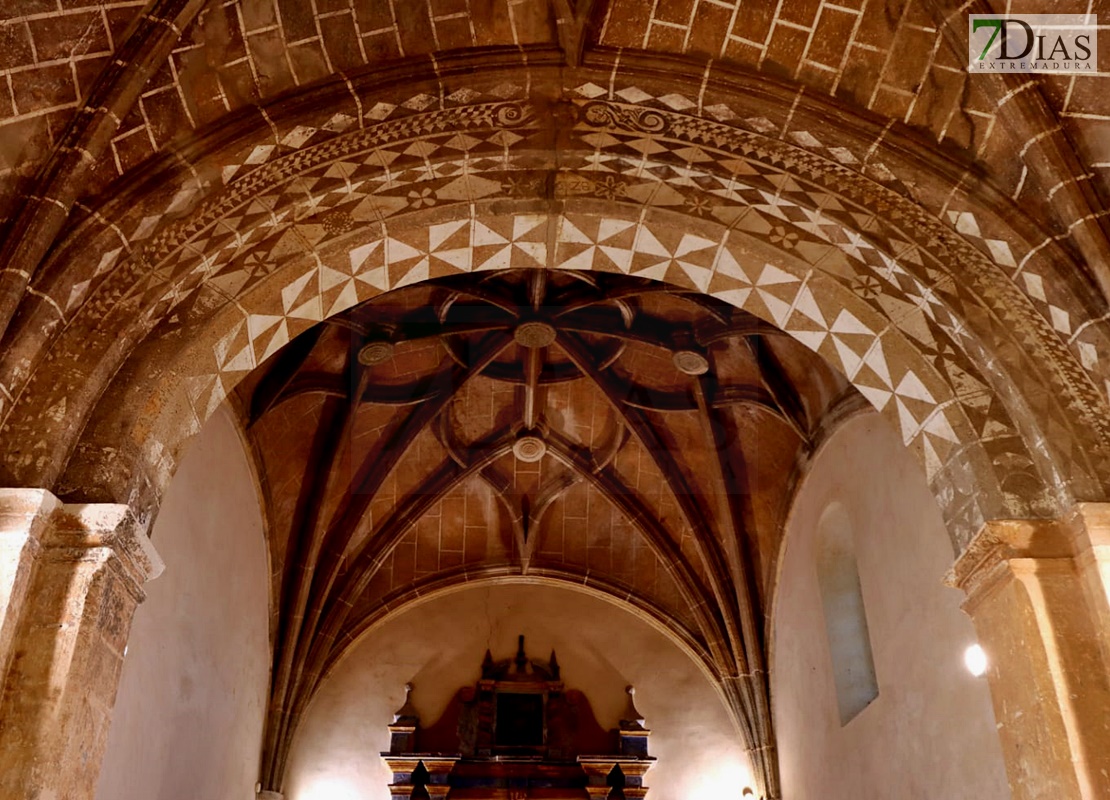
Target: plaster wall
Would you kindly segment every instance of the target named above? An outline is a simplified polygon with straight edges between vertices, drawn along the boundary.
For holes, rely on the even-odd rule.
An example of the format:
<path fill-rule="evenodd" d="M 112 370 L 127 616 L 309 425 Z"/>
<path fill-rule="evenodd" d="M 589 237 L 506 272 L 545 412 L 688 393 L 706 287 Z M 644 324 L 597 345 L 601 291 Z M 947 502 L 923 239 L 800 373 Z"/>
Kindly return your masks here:
<path fill-rule="evenodd" d="M 751 774 L 736 732 L 715 689 L 691 658 L 659 631 L 621 607 L 571 589 L 547 585 L 503 584 L 473 587 L 438 596 L 400 613 L 369 632 L 350 652 L 325 681 L 296 734 L 284 785 L 286 800 L 387 800 L 390 776 L 378 757 L 389 745 L 386 727 L 404 700 L 404 683 L 414 682 L 413 700 L 425 725 L 436 721 L 458 688 L 478 681 L 483 653 L 489 646 L 495 659 L 514 654 L 517 634 L 524 634 L 529 657 L 546 659 L 555 648 L 567 688 L 584 690 L 603 729 L 616 728 L 626 703 L 625 685 L 636 686 L 636 703 L 652 732 L 650 750 L 659 760 L 646 777 L 653 800 L 683 800 L 707 797 L 737 797 Z"/>
<path fill-rule="evenodd" d="M 244 449 L 228 413 L 221 409 L 198 435 L 172 480 L 152 532 L 153 543 L 166 562 L 165 573 L 146 587 L 148 596 L 134 618 L 96 798 L 100 800 L 240 800 L 253 797 L 258 775 L 263 718 L 269 673 L 267 557 L 259 502 Z"/>
<path fill-rule="evenodd" d="M 972 677 L 962 662 L 965 649 L 976 641 L 971 622 L 958 607 L 963 594 L 941 584 L 954 556 L 936 504 L 918 467 L 885 420 L 872 413 L 849 420 L 821 449 L 800 487 L 786 527 L 785 545 L 773 615 L 772 702 L 780 752 L 783 793 L 785 800 L 881 798 L 908 800 L 943 797 L 1010 798 L 986 679 Z M 851 525 L 879 696 L 842 727 L 817 576 L 817 534 L 822 521 L 840 517 Z"/>

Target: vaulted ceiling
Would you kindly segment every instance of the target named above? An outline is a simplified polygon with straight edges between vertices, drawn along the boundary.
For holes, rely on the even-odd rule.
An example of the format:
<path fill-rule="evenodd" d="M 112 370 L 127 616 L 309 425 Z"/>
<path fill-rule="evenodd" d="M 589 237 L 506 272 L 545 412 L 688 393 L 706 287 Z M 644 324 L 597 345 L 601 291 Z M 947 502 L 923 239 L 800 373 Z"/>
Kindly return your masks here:
<path fill-rule="evenodd" d="M 633 604 L 686 643 L 719 680 L 762 671 L 764 614 L 773 581 L 783 519 L 800 467 L 830 422 L 865 405 L 859 393 L 804 346 L 751 316 L 703 295 L 628 276 L 531 270 L 482 273 L 400 289 L 334 317 L 299 336 L 242 382 L 234 394 L 257 459 L 266 496 L 279 638 L 274 663 L 286 731 L 273 730 L 275 756 L 322 676 L 360 632 L 390 610 L 433 589 L 483 578 L 522 576 L 582 584 Z M 765 690 L 758 682 L 728 689 L 738 718 L 760 719 Z"/>
<path fill-rule="evenodd" d="M 1103 247 L 1074 224 L 1091 213 L 1099 226 L 1110 191 L 1110 105 L 1106 76 L 974 76 L 966 74 L 966 13 L 1006 10 L 985 2 L 970 6 L 944 0 L 849 0 L 845 2 L 742 0 L 370 0 L 306 3 L 299 0 L 156 0 L 107 0 L 62 6 L 42 0 L 13 0 L 0 13 L 0 177 L 0 228 L 24 212 L 26 193 L 78 201 L 98 197 L 118 177 L 208 125 L 335 74 L 351 73 L 370 66 L 476 48 L 563 48 L 573 62 L 613 49 L 675 55 L 694 62 L 715 61 L 760 73 L 809 94 L 834 97 L 889 124 L 915 129 L 923 138 L 978 165 L 965 176 L 968 181 L 987 180 L 1089 254 Z M 1019 8 L 1024 14 L 1062 11 L 1057 3 L 1029 2 Z M 1099 14 L 1099 3 L 1064 10 Z M 80 183 L 61 186 L 75 169 Z"/>
<path fill-rule="evenodd" d="M 1073 498 L 1096 499 L 1110 482 L 1106 291 L 1110 286 L 1110 101 L 1105 77 L 967 75 L 965 14 L 992 8 L 938 0 L 738 0 L 164 0 L 72 3 L 14 0 L 0 9 L 0 411 L 8 446 L 0 471 L 8 485 L 47 486 L 71 500 L 127 502 L 149 519 L 187 439 L 231 391 L 259 463 L 270 515 L 276 643 L 264 782 L 276 788 L 295 723 L 325 670 L 376 616 L 432 587 L 488 575 L 574 580 L 626 599 L 676 634 L 718 675 L 768 788 L 776 780 L 761 639 L 782 518 L 797 470 L 824 429 L 861 402 L 844 373 L 892 420 L 925 467 L 959 547 L 989 515 L 1055 513 Z M 464 271 L 526 265 L 558 269 L 462 275 L 426 284 L 418 281 Z"/>

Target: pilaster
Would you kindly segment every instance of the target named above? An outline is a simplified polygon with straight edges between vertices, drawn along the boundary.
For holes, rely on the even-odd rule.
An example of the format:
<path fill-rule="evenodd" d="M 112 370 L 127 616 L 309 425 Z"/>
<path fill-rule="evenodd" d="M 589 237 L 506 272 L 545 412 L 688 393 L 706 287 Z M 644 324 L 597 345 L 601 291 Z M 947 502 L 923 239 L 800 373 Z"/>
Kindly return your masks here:
<path fill-rule="evenodd" d="M 15 578 L 5 585 L 7 597 L 3 625 L 11 628 L 0 705 L 0 796 L 39 799 L 92 800 L 105 745 L 133 612 L 144 597 L 143 584 L 161 572 L 163 564 L 127 506 L 116 504 L 66 505 L 42 490 L 6 490 L 0 494 L 0 516 L 9 545 L 2 554 L 10 559 L 3 574 Z"/>
<path fill-rule="evenodd" d="M 1078 517 L 1061 520 L 1003 520 L 986 523 L 954 566 L 948 580 L 967 594 L 963 607 L 973 620 L 980 642 L 989 656 L 988 678 L 1010 785 L 1015 800 L 1051 797 L 1092 799 L 1110 797 L 1110 732 L 1104 721 L 1110 718 L 1110 682 L 1101 616 L 1092 598 L 1090 580 L 1076 544 L 1084 536 L 1077 534 Z"/>
<path fill-rule="evenodd" d="M 1076 563 L 1088 597 L 1098 622 L 1097 628 L 1102 635 L 1103 661 L 1110 666 L 1110 503 L 1081 503 L 1070 524 Z"/>
<path fill-rule="evenodd" d="M 13 645 L 27 596 L 34 566 L 40 554 L 43 530 L 62 505 L 54 495 L 43 489 L 14 489 L 2 488 L 0 492 L 0 682 L 7 672 Z"/>

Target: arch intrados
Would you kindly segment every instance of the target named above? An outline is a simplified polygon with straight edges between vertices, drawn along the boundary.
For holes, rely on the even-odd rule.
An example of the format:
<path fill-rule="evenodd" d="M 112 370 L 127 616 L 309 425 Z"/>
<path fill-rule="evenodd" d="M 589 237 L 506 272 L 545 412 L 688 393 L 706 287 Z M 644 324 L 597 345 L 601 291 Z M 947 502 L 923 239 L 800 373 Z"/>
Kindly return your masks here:
<path fill-rule="evenodd" d="M 226 336 L 252 314 L 263 314 L 280 306 L 282 289 L 289 284 L 291 276 L 306 274 L 312 270 L 313 255 L 309 254 L 278 269 L 244 296 L 205 318 L 204 327 L 188 338 L 190 345 L 161 367 L 162 379 L 153 389 L 149 384 L 122 386 L 121 395 L 108 395 L 101 405 L 116 412 L 96 422 L 109 432 L 128 428 L 120 421 L 132 416 L 132 436 L 136 446 L 156 446 L 157 453 L 147 453 L 142 460 L 149 467 L 164 466 L 163 471 L 145 476 L 158 494 L 169 477 L 176 454 L 246 371 L 218 375 L 222 389 L 207 398 L 207 406 L 195 409 L 183 394 L 182 378 L 195 381 L 199 365 L 212 364 L 211 342 Z M 943 414 L 945 404 L 954 409 L 951 389 L 892 322 L 831 277 L 823 275 L 797 257 L 758 238 L 733 230 L 728 233 L 728 244 L 735 240 L 753 262 L 773 265 L 833 306 L 843 309 L 875 335 L 877 341 L 900 352 L 901 364 L 920 378 L 936 401 L 937 413 Z M 764 305 L 740 305 L 735 294 L 718 298 L 748 312 L 772 326 L 782 328 Z M 844 370 L 831 345 L 811 346 L 814 341 L 795 336 L 843 374 Z M 964 444 L 974 448 L 974 434 L 958 419 L 952 424 L 963 428 Z M 83 481 L 80 463 L 67 482 L 79 486 Z M 364 301 L 379 295 L 383 289 L 369 286 Z M 883 411 L 898 420 L 890 402 Z M 128 374 L 142 373 L 142 366 L 129 367 Z M 683 219 L 675 214 L 673 226 L 677 227 Z M 918 459 L 925 461 L 918 442 Z M 136 355 L 140 364 L 144 352 L 140 350 Z M 420 230 L 422 225 L 412 224 L 411 230 Z M 258 365 L 252 360 L 247 366 L 248 370 Z M 988 478 L 982 484 L 997 486 Z M 163 418 L 155 422 L 159 409 Z M 990 471 L 983 460 L 983 470 Z"/>
<path fill-rule="evenodd" d="M 36 291 L 64 297 L 83 276 L 70 274 L 69 265 L 90 247 L 88 236 L 102 230 L 119 245 L 123 230 L 104 221 L 119 220 L 145 200 L 162 204 L 146 211 L 163 213 L 170 194 L 165 185 L 200 185 L 203 177 L 217 187 L 222 182 L 215 177 L 220 160 L 257 145 L 272 140 L 280 125 L 290 128 L 303 121 L 307 123 L 325 100 L 336 107 L 365 113 L 361 102 L 400 84 L 429 90 L 436 87 L 441 95 L 454 87 L 450 82 L 465 75 L 468 80 L 493 80 L 501 70 L 520 69 L 520 52 L 499 51 L 476 65 L 471 55 L 460 53 L 434 60 L 419 58 L 352 75 L 326 79 L 312 88 L 272 102 L 264 114 L 258 109 L 245 109 L 228 116 L 145 168 L 139 181 L 128 175 L 109 190 L 110 200 L 73 227 L 35 281 Z M 601 79 L 600 70 L 607 69 L 606 77 L 659 82 L 659 60 L 667 61 L 666 81 L 695 91 L 712 75 L 716 92 L 734 97 L 744 95 L 789 111 L 794 118 L 810 117 L 812 125 L 821 126 L 835 115 L 839 133 L 855 138 L 858 147 L 892 157 L 892 163 L 906 164 L 920 181 L 938 181 L 937 190 L 945 194 L 964 183 L 969 168 L 942 146 L 920 141 L 913 131 L 886 130 L 863 112 L 855 116 L 821 98 L 796 95 L 791 85 L 717 64 L 694 64 L 688 59 L 653 55 L 597 53 L 589 57 L 588 68 L 566 79 L 564 92 L 580 80 Z M 1043 233 L 1016 207 L 1007 209 L 1005 220 L 996 216 L 995 226 L 1020 235 L 1030 250 L 1064 263 L 1066 254 L 1058 244 L 1043 242 Z M 538 80 L 559 61 L 558 52 L 541 49 L 524 57 L 526 81 Z M 1007 199 L 982 181 L 975 182 L 975 193 L 983 196 L 977 212 L 989 217 L 991 209 L 1007 204 Z M 40 315 L 29 327 L 31 336 L 56 328 Z M 825 158 L 827 164 L 856 176 L 857 181 L 876 182 L 862 171 L 855 172 Z M 1080 272 L 1072 268 L 1061 272 L 1059 285 Z M 181 163 L 193 165 L 183 180 Z"/>
<path fill-rule="evenodd" d="M 489 209 L 475 209 L 473 216 L 459 216 L 459 222 L 480 222 L 492 219 L 543 218 L 541 225 L 560 224 L 569 218 L 614 221 L 630 226 L 639 225 L 648 231 L 683 232 L 687 217 L 668 210 L 653 209 L 651 214 L 644 219 L 639 205 L 613 203 L 608 207 L 609 214 L 601 215 L 588 208 L 583 212 L 569 202 L 562 212 L 535 214 L 526 202 L 522 212 L 501 203 L 496 212 Z M 835 284 L 835 278 L 799 258 L 791 252 L 744 231 L 722 225 L 713 225 L 720 238 L 713 246 L 732 245 L 732 252 L 743 254 L 747 262 L 769 265 L 795 276 L 813 275 L 811 279 L 831 288 Z M 314 267 L 317 257 L 316 253 L 306 253 L 294 260 L 289 261 L 233 304 L 226 304 L 206 319 L 205 326 L 215 321 L 214 327 L 221 331 L 226 330 L 228 321 L 247 314 L 262 313 L 280 298 L 280 291 L 290 275 L 303 276 Z M 647 273 L 638 273 L 635 277 L 666 284 L 679 291 L 697 293 L 715 301 L 747 311 L 760 319 L 770 331 L 783 333 L 781 325 L 764 307 L 754 313 L 736 302 L 735 295 L 716 296 L 708 290 L 708 276 L 705 284 L 700 285 L 676 272 L 681 285 Z M 892 329 L 896 324 L 847 290 L 840 292 L 840 297 L 859 318 L 866 318 L 878 330 Z M 364 237 L 346 240 L 342 250 L 381 247 L 391 235 L 382 235 L 376 230 Z M 410 281 L 406 279 L 391 285 L 365 285 L 365 295 L 358 298 L 359 304 L 386 292 L 423 282 L 424 278 Z M 424 216 L 414 215 L 406 219 L 408 224 L 395 226 L 392 230 L 397 235 L 419 235 L 428 228 Z M 325 319 L 345 311 L 349 306 L 331 308 Z M 557 264 L 551 268 L 564 269 L 578 273 L 596 271 L 568 268 Z M 317 321 L 305 317 L 305 328 Z M 461 271 L 453 271 L 452 275 L 466 275 Z"/>
<path fill-rule="evenodd" d="M 1027 439 L 1038 440 L 1041 438 L 1040 437 L 1035 435 L 1031 436 L 1026 435 L 1028 436 L 1024 437 Z M 1043 473 L 1047 472 L 1050 473 L 1053 471 L 1050 469 L 1044 469 L 1042 468 L 1041 471 Z M 48 330 L 49 326 L 45 326 L 44 325 L 43 330 Z M 110 371 L 110 369 L 105 369 L 105 373 L 106 372 Z M 1045 466 L 1047 466 L 1042 464 L 1041 467 L 1045 467 Z M 158 480 L 155 480 L 155 483 L 158 483 Z M 462 74 L 462 70 L 460 70 L 460 74 Z M 956 236 L 956 233 L 951 235 Z M 1055 478 L 1055 475 L 1050 476 Z M 531 72 L 529 72 L 529 75 L 531 75 Z M 171 449 L 173 449 L 172 446 Z M 688 79 L 688 74 L 687 77 Z"/>

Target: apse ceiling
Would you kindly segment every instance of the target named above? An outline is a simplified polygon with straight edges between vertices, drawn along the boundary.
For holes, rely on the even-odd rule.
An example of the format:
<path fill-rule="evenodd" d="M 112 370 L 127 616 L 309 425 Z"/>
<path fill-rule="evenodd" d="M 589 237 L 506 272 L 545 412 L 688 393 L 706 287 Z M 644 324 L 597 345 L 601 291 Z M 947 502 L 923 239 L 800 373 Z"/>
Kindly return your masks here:
<path fill-rule="evenodd" d="M 863 407 L 859 394 L 809 350 L 761 320 L 703 295 L 626 275 L 531 270 L 482 273 L 425 283 L 391 292 L 319 324 L 290 343 L 242 381 L 234 396 L 258 463 L 267 503 L 275 597 L 280 597 L 275 672 L 289 715 L 358 633 L 400 605 L 438 588 L 486 578 L 562 580 L 584 585 L 631 603 L 686 644 L 721 679 L 755 670 L 762 661 L 764 619 L 783 519 L 799 468 L 834 415 Z M 737 696 L 738 716 L 759 716 L 757 699 Z"/>

